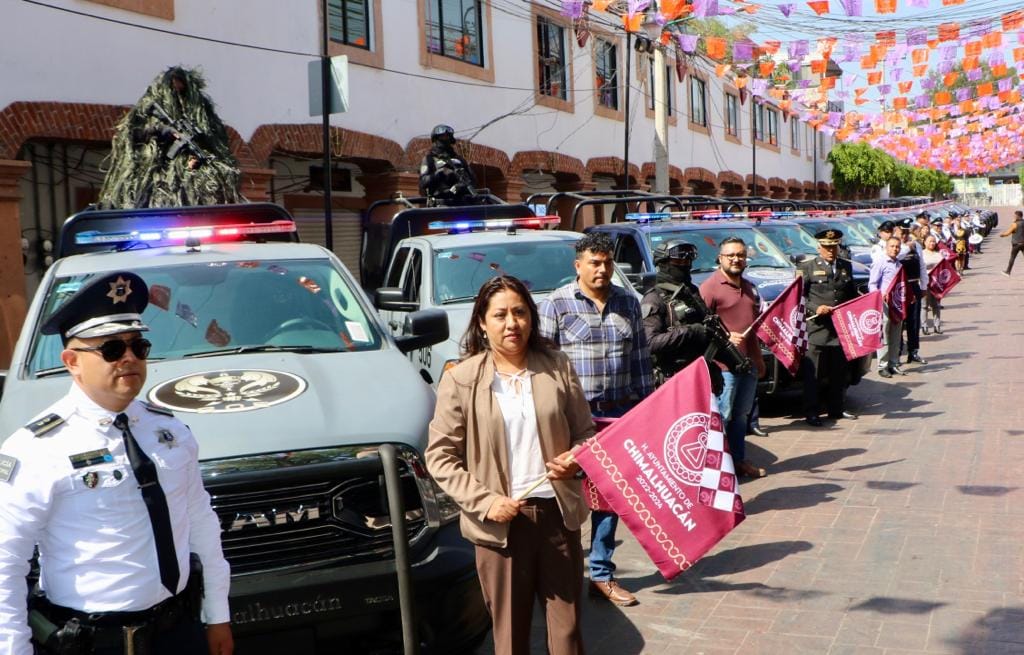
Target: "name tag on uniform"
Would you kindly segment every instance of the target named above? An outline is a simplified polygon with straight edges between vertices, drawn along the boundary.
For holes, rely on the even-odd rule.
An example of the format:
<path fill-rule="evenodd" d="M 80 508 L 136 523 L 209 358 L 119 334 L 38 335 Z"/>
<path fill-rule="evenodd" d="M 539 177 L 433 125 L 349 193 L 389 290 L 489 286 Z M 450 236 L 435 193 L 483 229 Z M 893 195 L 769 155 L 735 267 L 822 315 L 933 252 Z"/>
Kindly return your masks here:
<path fill-rule="evenodd" d="M 105 448 L 68 456 L 74 469 L 78 469 L 114 461 L 112 455 L 108 449 Z"/>
<path fill-rule="evenodd" d="M 815 276 L 825 276 L 829 273 L 827 271 L 823 271 L 817 270 L 813 272 L 814 277 Z"/>
<path fill-rule="evenodd" d="M 14 472 L 17 462 L 16 458 L 6 455 L 0 455 L 0 481 L 6 482 L 9 481 Z"/>

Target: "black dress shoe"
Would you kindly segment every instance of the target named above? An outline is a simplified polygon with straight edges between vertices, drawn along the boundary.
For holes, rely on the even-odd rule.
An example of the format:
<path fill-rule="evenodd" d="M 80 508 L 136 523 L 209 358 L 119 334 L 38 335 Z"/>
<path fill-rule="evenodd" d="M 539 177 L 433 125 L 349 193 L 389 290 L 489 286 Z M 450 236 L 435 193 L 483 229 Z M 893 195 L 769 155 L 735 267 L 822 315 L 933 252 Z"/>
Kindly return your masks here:
<path fill-rule="evenodd" d="M 817 416 L 809 416 L 805 418 L 805 422 L 809 425 L 813 427 L 820 427 L 824 424 L 821 418 Z"/>
<path fill-rule="evenodd" d="M 769 434 L 769 432 L 759 427 L 751 427 L 751 434 L 761 437 L 767 437 Z"/>
<path fill-rule="evenodd" d="M 909 374 L 898 365 L 894 365 L 890 367 L 891 373 L 900 375 L 905 376 Z"/>
<path fill-rule="evenodd" d="M 844 411 L 839 414 L 829 414 L 829 418 L 835 420 L 844 419 L 851 420 L 855 420 L 859 417 L 857 415 L 846 411 Z"/>
<path fill-rule="evenodd" d="M 908 358 L 908 363 L 912 363 L 927 364 L 927 360 L 926 360 L 916 353 L 912 353 Z"/>
<path fill-rule="evenodd" d="M 878 371 L 878 375 L 883 378 L 891 378 L 893 373 L 889 371 L 891 370 L 885 369 L 879 369 Z"/>

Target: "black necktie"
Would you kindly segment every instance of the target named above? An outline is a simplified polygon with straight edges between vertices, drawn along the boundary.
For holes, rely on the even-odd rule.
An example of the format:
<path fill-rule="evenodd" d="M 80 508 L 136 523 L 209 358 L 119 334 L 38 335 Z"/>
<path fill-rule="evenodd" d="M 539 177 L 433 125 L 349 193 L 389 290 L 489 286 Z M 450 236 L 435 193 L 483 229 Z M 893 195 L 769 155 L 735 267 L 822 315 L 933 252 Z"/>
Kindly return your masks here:
<path fill-rule="evenodd" d="M 122 431 L 125 448 L 149 514 L 154 535 L 161 581 L 172 595 L 176 595 L 180 573 L 177 559 L 166 497 L 158 480 L 156 466 L 140 447 L 129 428 L 129 419 L 123 412 L 116 416 L 113 425 Z"/>

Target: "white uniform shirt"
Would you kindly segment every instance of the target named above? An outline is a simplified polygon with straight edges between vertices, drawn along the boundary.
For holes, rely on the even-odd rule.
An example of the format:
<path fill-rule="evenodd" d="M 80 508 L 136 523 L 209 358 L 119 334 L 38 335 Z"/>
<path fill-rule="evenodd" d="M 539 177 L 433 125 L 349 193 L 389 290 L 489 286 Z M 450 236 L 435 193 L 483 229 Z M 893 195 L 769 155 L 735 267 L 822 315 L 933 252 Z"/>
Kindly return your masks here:
<path fill-rule="evenodd" d="M 39 546 L 42 587 L 51 603 L 85 612 L 134 611 L 147 609 L 171 596 L 161 583 L 152 524 L 124 447 L 122 432 L 112 425 L 117 413 L 99 407 L 74 382 L 69 393 L 39 416 L 57 414 L 65 422 L 37 437 L 27 429 L 19 430 L 1 445 L 0 453 L 18 459 L 11 478 L 0 482 L 0 655 L 30 654 L 25 578 L 35 544 Z M 156 465 L 159 482 L 166 496 L 180 573 L 178 592 L 188 584 L 190 551 L 202 559 L 205 593 L 203 612 L 206 623 L 229 622 L 228 596 L 230 572 L 222 553 L 219 521 L 212 509 L 198 469 L 198 445 L 188 428 L 176 418 L 152 411 L 136 400 L 124 410 L 138 444 Z M 109 452 L 108 461 L 74 468 L 74 456 L 93 451 Z"/>
<path fill-rule="evenodd" d="M 548 473 L 541 449 L 531 382 L 529 371 L 515 375 L 506 375 L 496 372 L 492 390 L 502 413 L 508 446 L 510 472 L 509 473 L 510 497 L 516 498 Z M 550 482 L 546 481 L 531 492 L 529 498 L 552 498 L 556 495 Z"/>

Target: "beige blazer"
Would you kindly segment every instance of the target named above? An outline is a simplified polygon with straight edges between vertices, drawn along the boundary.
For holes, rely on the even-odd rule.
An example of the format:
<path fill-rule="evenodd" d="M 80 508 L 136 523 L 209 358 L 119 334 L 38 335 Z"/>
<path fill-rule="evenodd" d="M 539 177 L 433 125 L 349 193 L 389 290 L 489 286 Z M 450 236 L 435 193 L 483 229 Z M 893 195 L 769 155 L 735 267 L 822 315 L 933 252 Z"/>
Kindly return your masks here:
<path fill-rule="evenodd" d="M 467 358 L 444 374 L 439 385 L 436 409 L 429 427 L 429 441 L 425 455 L 428 470 L 440 486 L 462 509 L 460 524 L 463 536 L 475 544 L 505 547 L 509 524 L 486 520 L 487 511 L 498 497 L 510 495 L 508 445 L 502 413 L 491 388 L 496 370 L 489 352 Z M 558 350 L 528 353 L 527 368 L 532 374 L 531 381 L 543 458 L 548 461 L 592 436 L 595 430 L 588 403 L 568 357 Z M 581 496 L 581 483 L 577 480 L 551 481 L 567 529 L 579 530 L 589 511 Z"/>

